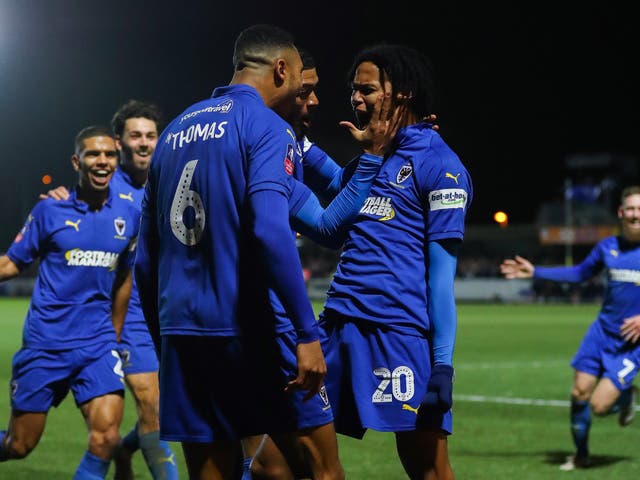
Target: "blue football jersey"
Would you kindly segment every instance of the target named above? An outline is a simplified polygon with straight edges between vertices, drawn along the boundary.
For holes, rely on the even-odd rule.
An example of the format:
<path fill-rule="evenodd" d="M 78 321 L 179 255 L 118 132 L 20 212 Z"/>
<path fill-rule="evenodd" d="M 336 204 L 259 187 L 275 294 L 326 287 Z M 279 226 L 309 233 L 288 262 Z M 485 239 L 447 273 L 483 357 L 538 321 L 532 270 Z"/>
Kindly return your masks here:
<path fill-rule="evenodd" d="M 251 235 L 251 222 L 248 196 L 256 191 L 269 190 L 289 197 L 295 162 L 296 141 L 290 126 L 266 105 L 253 87 L 240 84 L 215 89 L 212 98 L 194 104 L 173 120 L 161 134 L 154 153 L 143 203 L 143 214 L 147 219 L 147 211 L 158 235 L 157 255 L 158 289 L 158 312 L 161 335 L 239 335 L 246 331 L 243 321 L 251 322 L 249 329 L 274 331 L 274 316 L 269 298 L 268 283 Z"/>
<path fill-rule="evenodd" d="M 125 171 L 118 167 L 114 174 L 110 183 L 110 188 L 114 195 L 120 200 L 124 202 L 130 202 L 133 207 L 140 211 L 144 194 L 144 186 L 137 185 Z M 131 294 L 123 330 L 128 334 L 143 334 L 148 337 L 148 330 L 143 315 L 136 282 L 134 277 Z"/>
<path fill-rule="evenodd" d="M 139 211 L 129 202 L 121 200 L 111 194 L 103 207 L 96 211 L 90 210 L 85 202 L 78 201 L 75 189 L 67 200 L 46 199 L 38 202 L 29 215 L 26 222 L 7 252 L 7 256 L 21 269 L 39 259 L 40 263 L 35 285 L 23 330 L 23 347 L 55 350 L 69 349 L 109 340 L 115 341 L 115 332 L 111 321 L 112 289 L 117 268 L 131 268 L 135 252 L 132 251 L 139 228 Z"/>
<path fill-rule="evenodd" d="M 603 303 L 597 319 L 601 324 L 603 330 L 618 340 L 618 348 L 625 343 L 620 334 L 620 328 L 625 318 L 640 314 L 640 245 L 627 242 L 623 237 L 610 236 L 597 243 L 585 259 L 578 265 L 571 267 L 536 267 L 534 271 L 534 278 L 578 283 L 589 279 L 604 271 L 607 279 Z"/>
<path fill-rule="evenodd" d="M 393 330 L 416 334 L 429 330 L 426 243 L 437 240 L 463 238 L 465 215 L 472 199 L 472 183 L 468 172 L 456 154 L 447 146 L 438 133 L 425 124 L 416 124 L 405 128 L 398 133 L 396 150 L 384 163 L 370 190 L 370 194 L 350 230 L 335 274 L 328 291 L 325 307 L 343 315 L 382 325 Z"/>

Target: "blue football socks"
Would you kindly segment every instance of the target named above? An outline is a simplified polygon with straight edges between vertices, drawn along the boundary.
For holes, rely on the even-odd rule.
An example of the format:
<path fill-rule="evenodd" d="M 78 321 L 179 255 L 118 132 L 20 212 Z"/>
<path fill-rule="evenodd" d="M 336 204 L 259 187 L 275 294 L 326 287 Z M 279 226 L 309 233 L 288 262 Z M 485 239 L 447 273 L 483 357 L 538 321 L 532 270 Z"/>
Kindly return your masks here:
<path fill-rule="evenodd" d="M 571 431 L 576 449 L 576 456 L 580 458 L 588 457 L 589 453 L 588 444 L 588 437 L 591 424 L 591 413 L 590 406 L 588 401 L 577 401 L 572 399 L 571 404 L 571 411 L 570 415 L 571 421 Z"/>
<path fill-rule="evenodd" d="M 73 477 L 73 480 L 101 480 L 105 479 L 110 465 L 110 461 L 102 459 L 86 451 Z"/>
<path fill-rule="evenodd" d="M 154 480 L 178 480 L 178 475 L 177 463 L 175 456 L 171 450 L 168 442 L 159 439 L 159 431 L 144 434 L 139 436 L 139 445 L 149 470 Z"/>

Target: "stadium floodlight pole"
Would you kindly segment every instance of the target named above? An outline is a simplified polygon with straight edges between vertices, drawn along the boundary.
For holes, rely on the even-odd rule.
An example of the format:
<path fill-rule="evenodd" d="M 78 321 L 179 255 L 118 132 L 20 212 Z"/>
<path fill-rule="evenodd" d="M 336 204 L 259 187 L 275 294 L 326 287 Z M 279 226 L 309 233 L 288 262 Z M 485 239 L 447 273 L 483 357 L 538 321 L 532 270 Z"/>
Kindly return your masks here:
<path fill-rule="evenodd" d="M 573 226 L 573 217 L 572 208 L 573 198 L 572 181 L 570 177 L 565 179 L 564 193 L 565 233 L 564 237 L 565 243 L 565 266 L 573 266 L 573 243 L 575 238 L 575 234 Z"/>

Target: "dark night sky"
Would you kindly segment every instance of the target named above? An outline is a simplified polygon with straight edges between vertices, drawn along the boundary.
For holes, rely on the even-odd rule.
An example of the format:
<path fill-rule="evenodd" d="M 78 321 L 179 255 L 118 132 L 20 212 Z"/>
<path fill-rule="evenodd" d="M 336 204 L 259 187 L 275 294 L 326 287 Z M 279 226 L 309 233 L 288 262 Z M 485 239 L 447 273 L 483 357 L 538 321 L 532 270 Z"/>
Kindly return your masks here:
<path fill-rule="evenodd" d="M 293 32 L 299 44 L 311 50 L 319 65 L 321 106 L 315 122 L 314 139 L 338 160 L 347 161 L 355 151 L 348 134 L 337 126 L 339 120 L 351 119 L 345 75 L 357 50 L 375 41 L 404 42 L 425 52 L 435 65 L 438 93 L 437 112 L 442 136 L 464 161 L 474 178 L 475 198 L 468 217 L 471 224 L 489 223 L 494 210 L 508 210 L 511 223 L 533 223 L 540 203 L 558 196 L 564 177 L 564 157 L 569 154 L 608 152 L 639 157 L 638 52 L 640 30 L 631 6 L 613 7 L 610 2 L 559 9 L 560 1 L 545 7 L 541 2 L 491 8 L 485 1 L 462 7 L 456 2 L 421 2 L 422 15 L 415 11 L 416 2 L 385 2 L 385 9 L 368 2 L 317 2 L 307 8 L 300 2 L 243 2 L 203 1 L 159 2 L 128 0 L 101 2 L 89 0 L 0 0 L 0 189 L 4 203 L 0 211 L 0 251 L 8 245 L 44 187 L 39 181 L 44 172 L 54 176 L 53 184 L 74 185 L 76 178 L 69 162 L 74 134 L 87 124 L 108 123 L 115 108 L 129 97 L 157 101 L 169 119 L 182 111 L 188 104 L 210 95 L 214 86 L 228 83 L 232 73 L 231 56 L 235 34 L 252 23 L 275 23 Z"/>

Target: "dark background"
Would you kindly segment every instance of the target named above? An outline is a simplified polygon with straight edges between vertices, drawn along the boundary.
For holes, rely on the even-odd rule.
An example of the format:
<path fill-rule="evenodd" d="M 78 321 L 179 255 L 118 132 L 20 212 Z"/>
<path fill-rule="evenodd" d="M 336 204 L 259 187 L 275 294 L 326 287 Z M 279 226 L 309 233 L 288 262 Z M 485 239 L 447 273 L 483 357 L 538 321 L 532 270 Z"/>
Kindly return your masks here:
<path fill-rule="evenodd" d="M 563 2 L 545 3 L 500 2 L 500 7 L 481 2 L 465 5 L 454 2 L 259 2 L 185 1 L 177 2 L 64 0 L 0 0 L 0 192 L 0 250 L 7 247 L 39 195 L 49 188 L 40 182 L 45 172 L 53 176 L 53 185 L 74 185 L 76 178 L 69 161 L 76 132 L 88 124 L 108 123 L 114 110 L 130 97 L 158 102 L 168 119 L 180 113 L 189 104 L 210 95 L 214 86 L 227 84 L 233 74 L 231 61 L 234 37 L 251 23 L 273 23 L 291 30 L 299 44 L 309 49 L 319 63 L 321 105 L 312 137 L 342 164 L 356 152 L 347 132 L 338 127 L 339 120 L 351 119 L 346 74 L 356 51 L 375 41 L 402 42 L 424 51 L 435 65 L 438 96 L 436 108 L 442 136 L 465 162 L 474 180 L 475 196 L 468 218 L 469 224 L 489 224 L 496 209 L 510 213 L 510 225 L 534 222 L 540 203 L 559 197 L 565 176 L 564 161 L 567 155 L 601 153 L 638 158 L 640 153 L 638 107 L 638 22 L 630 1 L 627 7 L 610 3 L 567 5 Z M 624 172 L 624 182 L 636 181 L 635 171 Z"/>

